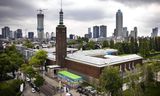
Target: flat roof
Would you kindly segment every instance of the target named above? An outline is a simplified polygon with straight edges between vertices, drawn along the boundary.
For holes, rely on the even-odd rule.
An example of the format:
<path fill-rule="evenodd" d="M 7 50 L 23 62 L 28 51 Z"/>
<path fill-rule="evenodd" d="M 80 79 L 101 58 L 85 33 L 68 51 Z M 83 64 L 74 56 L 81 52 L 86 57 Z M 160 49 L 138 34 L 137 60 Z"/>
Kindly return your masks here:
<path fill-rule="evenodd" d="M 115 49 L 99 49 L 97 50 L 93 50 L 81 51 L 81 52 L 79 51 L 72 54 L 68 54 L 66 58 L 68 60 L 69 60 L 85 64 L 97 67 L 103 67 L 111 65 L 113 65 L 126 62 L 137 60 L 142 59 L 142 57 L 138 55 L 134 54 L 127 55 L 121 56 L 107 55 L 103 56 L 107 58 L 104 58 L 92 57 L 98 55 L 102 55 L 106 54 L 106 52 L 112 51 Z"/>
<path fill-rule="evenodd" d="M 50 47 L 52 48 L 43 48 L 41 49 L 49 53 L 53 53 L 56 52 L 56 48 L 54 47 Z M 77 51 L 79 49 L 75 48 L 67 48 L 67 51 Z"/>
<path fill-rule="evenodd" d="M 79 76 L 70 72 L 66 71 L 59 71 L 58 74 L 60 74 L 74 80 L 81 79 L 81 76 Z"/>

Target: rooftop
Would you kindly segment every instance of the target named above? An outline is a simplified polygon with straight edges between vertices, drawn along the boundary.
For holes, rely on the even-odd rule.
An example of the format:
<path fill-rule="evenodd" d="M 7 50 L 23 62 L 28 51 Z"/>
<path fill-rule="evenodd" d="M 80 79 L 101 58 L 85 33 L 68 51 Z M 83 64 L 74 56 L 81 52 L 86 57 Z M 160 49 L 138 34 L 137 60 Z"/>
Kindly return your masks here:
<path fill-rule="evenodd" d="M 71 60 L 77 62 L 78 62 L 89 65 L 97 67 L 103 67 L 111 65 L 113 65 L 126 62 L 135 60 L 142 59 L 142 57 L 138 55 L 134 54 L 121 56 L 107 55 L 105 54 L 108 52 L 115 52 L 118 50 L 112 49 L 99 49 L 97 50 L 92 50 L 82 51 L 78 51 L 72 54 L 68 54 L 66 58 L 66 59 Z M 93 57 L 97 55 L 104 55 L 104 58 L 101 58 Z"/>

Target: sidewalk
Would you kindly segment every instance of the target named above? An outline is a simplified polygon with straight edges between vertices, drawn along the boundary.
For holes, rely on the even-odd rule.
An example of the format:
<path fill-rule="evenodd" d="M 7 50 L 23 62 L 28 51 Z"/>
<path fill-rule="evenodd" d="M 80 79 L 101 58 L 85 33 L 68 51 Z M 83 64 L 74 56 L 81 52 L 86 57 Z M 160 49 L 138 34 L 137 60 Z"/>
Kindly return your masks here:
<path fill-rule="evenodd" d="M 51 78 L 45 75 L 43 77 L 46 81 L 47 82 L 51 85 L 57 87 L 58 87 L 58 82 Z"/>

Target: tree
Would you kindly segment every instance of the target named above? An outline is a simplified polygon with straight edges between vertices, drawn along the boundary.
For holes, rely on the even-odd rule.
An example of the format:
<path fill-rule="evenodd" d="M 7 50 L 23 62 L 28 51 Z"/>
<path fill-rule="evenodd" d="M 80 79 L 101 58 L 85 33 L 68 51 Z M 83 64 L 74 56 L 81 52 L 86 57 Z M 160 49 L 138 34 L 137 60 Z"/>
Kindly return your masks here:
<path fill-rule="evenodd" d="M 114 41 L 112 40 L 110 40 L 110 48 L 114 48 Z"/>
<path fill-rule="evenodd" d="M 36 72 L 32 67 L 32 66 L 27 64 L 23 64 L 21 67 L 21 71 L 25 74 L 29 76 L 29 78 L 33 78 L 36 74 Z"/>
<path fill-rule="evenodd" d="M 91 41 L 87 43 L 87 44 L 88 49 L 87 47 L 88 51 L 90 49 L 95 49 L 95 42 L 93 41 Z"/>
<path fill-rule="evenodd" d="M 34 46 L 31 41 L 27 39 L 27 40 L 24 41 L 23 46 L 26 46 L 28 48 L 34 48 Z"/>
<path fill-rule="evenodd" d="M 102 48 L 106 48 L 109 47 L 109 44 L 107 40 L 105 40 L 104 42 L 103 40 L 102 47 Z"/>
<path fill-rule="evenodd" d="M 145 38 L 143 39 L 142 37 L 139 41 L 140 45 L 139 46 L 140 50 L 139 48 L 140 52 L 140 53 L 143 57 L 147 58 L 145 57 L 149 56 L 149 50 L 150 52 L 149 47 L 149 43 L 147 39 Z"/>
<path fill-rule="evenodd" d="M 6 53 L 2 53 L 1 55 L 0 53 L 0 80 L 3 80 L 7 72 L 10 72 L 10 66 L 11 68 L 10 63 L 8 59 L 9 58 L 7 54 Z"/>
<path fill-rule="evenodd" d="M 144 93 L 143 92 L 141 85 L 139 81 L 139 74 L 138 73 L 140 72 L 134 72 L 128 71 L 127 73 L 127 77 L 129 81 L 127 84 L 129 92 L 129 96 L 143 96 Z"/>
<path fill-rule="evenodd" d="M 125 53 L 124 52 L 122 43 L 119 42 L 114 45 L 114 46 L 117 50 L 118 48 L 118 53 L 121 54 Z"/>
<path fill-rule="evenodd" d="M 46 69 L 46 67 L 45 62 L 47 58 L 47 52 L 43 50 L 40 50 L 36 52 L 34 56 L 33 55 L 29 61 L 29 64 L 35 66 L 36 67 L 40 67 L 40 71 L 43 67 L 44 65 Z"/>
<path fill-rule="evenodd" d="M 151 85 L 149 84 L 154 82 L 154 78 L 153 65 L 151 64 L 145 64 L 144 67 L 144 83 L 146 86 Z"/>
<path fill-rule="evenodd" d="M 20 84 L 22 84 L 22 81 L 17 79 L 13 79 L 15 80 L 11 80 L 6 82 L 1 82 L 0 85 L 0 95 L 3 96 L 20 96 L 18 94 L 19 92 Z"/>
<path fill-rule="evenodd" d="M 41 87 L 44 83 L 45 79 L 41 76 L 40 75 L 36 75 L 35 78 L 34 83 L 36 86 L 37 87 Z"/>
<path fill-rule="evenodd" d="M 13 75 L 14 78 L 15 76 L 15 71 L 17 71 L 21 65 L 22 63 L 23 65 L 23 58 L 21 57 L 16 53 L 12 53 L 9 57 L 10 64 L 11 68 L 10 69 Z"/>
<path fill-rule="evenodd" d="M 101 76 L 100 77 L 100 84 L 101 90 L 105 92 L 105 93 L 109 92 L 108 93 L 112 95 L 110 96 L 121 96 L 122 94 L 121 95 L 122 89 L 122 84 L 123 86 L 122 78 L 119 73 L 119 69 L 116 67 L 106 67 L 102 72 Z"/>

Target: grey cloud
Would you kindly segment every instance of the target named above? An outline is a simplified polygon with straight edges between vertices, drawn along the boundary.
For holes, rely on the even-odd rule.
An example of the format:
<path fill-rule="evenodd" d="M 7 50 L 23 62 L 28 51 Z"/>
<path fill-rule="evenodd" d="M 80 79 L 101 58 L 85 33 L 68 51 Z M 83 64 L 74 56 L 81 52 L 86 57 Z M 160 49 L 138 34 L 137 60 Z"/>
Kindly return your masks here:
<path fill-rule="evenodd" d="M 160 4 L 160 0 L 97 0 L 100 1 L 115 1 L 126 5 L 130 7 L 135 7 L 139 6 L 146 5 L 153 3 L 157 3 Z"/>
<path fill-rule="evenodd" d="M 103 10 L 97 9 L 91 8 L 93 9 L 82 9 L 70 10 L 66 10 L 66 15 L 65 13 L 66 19 L 71 19 L 81 21 L 90 21 L 94 20 L 103 19 L 107 17 Z"/>
<path fill-rule="evenodd" d="M 34 16 L 36 16 L 36 8 L 33 6 L 29 4 L 24 1 L 20 0 L 0 0 L 0 9 L 1 7 L 0 12 L 0 20 L 1 24 L 6 23 L 5 21 L 9 20 L 7 19 L 20 20 L 24 20 L 26 17 L 26 19 L 31 18 Z M 9 21 L 8 22 L 9 24 Z"/>

